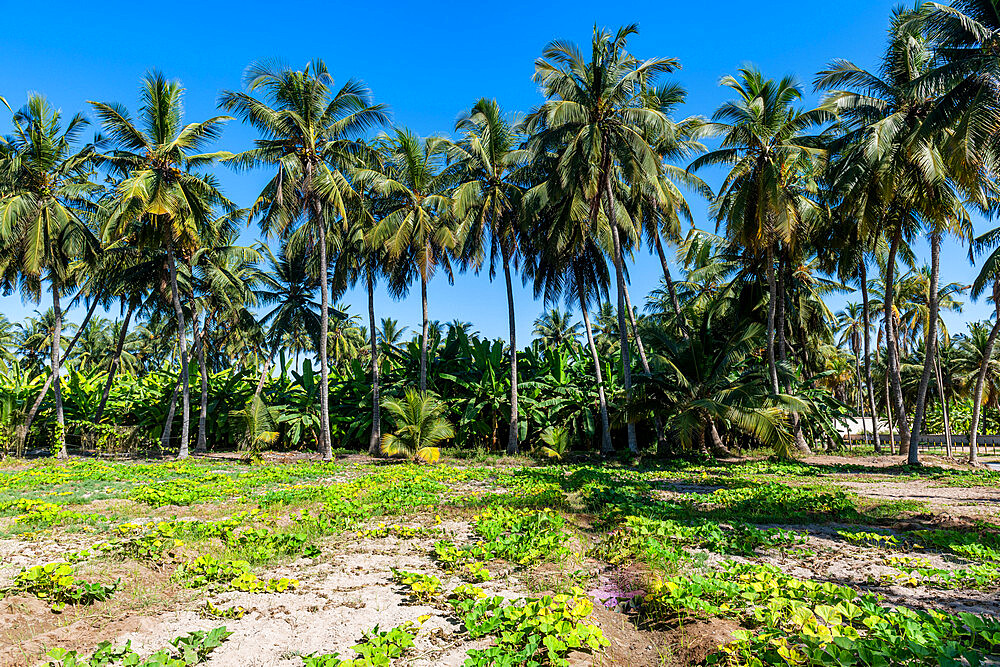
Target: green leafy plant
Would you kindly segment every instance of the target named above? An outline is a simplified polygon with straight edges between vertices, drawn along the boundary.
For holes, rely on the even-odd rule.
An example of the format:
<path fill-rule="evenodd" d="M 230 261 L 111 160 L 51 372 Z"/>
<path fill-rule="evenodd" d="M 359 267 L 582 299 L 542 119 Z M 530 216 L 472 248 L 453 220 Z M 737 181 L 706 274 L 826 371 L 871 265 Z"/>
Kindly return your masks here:
<path fill-rule="evenodd" d="M 111 585 L 91 583 L 75 578 L 72 565 L 67 562 L 56 562 L 47 564 L 34 566 L 19 573 L 9 591 L 24 592 L 34 595 L 40 599 L 50 602 L 52 611 L 61 612 L 67 604 L 78 605 L 86 605 L 109 599 L 117 589 L 120 580 Z"/>
<path fill-rule="evenodd" d="M 432 463 L 437 462 L 440 456 L 439 444 L 455 436 L 454 430 L 445 416 L 447 407 L 437 396 L 429 392 L 421 393 L 412 389 L 407 389 L 402 399 L 389 399 L 383 402 L 383 406 L 391 415 L 395 423 L 396 432 L 385 434 L 382 443 L 382 451 L 390 455 L 403 454 Z"/>

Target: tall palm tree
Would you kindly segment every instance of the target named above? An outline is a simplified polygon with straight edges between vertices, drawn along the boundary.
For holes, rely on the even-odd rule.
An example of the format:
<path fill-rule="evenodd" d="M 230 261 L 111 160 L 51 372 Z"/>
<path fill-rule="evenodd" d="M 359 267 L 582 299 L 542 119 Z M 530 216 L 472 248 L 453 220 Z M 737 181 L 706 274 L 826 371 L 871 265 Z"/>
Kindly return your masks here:
<path fill-rule="evenodd" d="M 109 243 L 127 237 L 135 246 L 165 251 L 170 288 L 170 298 L 176 320 L 182 384 L 182 432 L 178 455 L 182 459 L 189 455 L 190 401 L 188 374 L 187 325 L 177 279 L 179 254 L 185 260 L 198 248 L 201 234 L 219 210 L 228 213 L 237 209 L 221 192 L 214 178 L 196 171 L 216 161 L 221 154 L 201 152 L 217 139 L 228 117 L 218 116 L 199 122 L 183 124 L 183 99 L 185 90 L 178 81 L 168 81 L 161 72 L 151 72 L 143 78 L 140 89 L 140 111 L 134 120 L 125 107 L 116 103 L 90 102 L 106 133 L 111 150 L 101 156 L 101 161 L 119 178 L 103 235 Z"/>
<path fill-rule="evenodd" d="M 742 68 L 738 77 L 726 76 L 719 83 L 735 92 L 736 98 L 721 105 L 702 129 L 703 134 L 722 137 L 721 147 L 694 160 L 688 170 L 695 171 L 710 165 L 729 165 L 730 169 L 712 206 L 717 224 L 724 224 L 729 241 L 744 250 L 746 264 L 762 266 L 768 284 L 767 359 L 772 389 L 776 393 L 782 389 L 777 370 L 778 361 L 785 361 L 785 270 L 801 244 L 801 233 L 822 211 L 814 198 L 816 190 L 815 178 L 825 154 L 805 132 L 827 121 L 829 114 L 819 109 L 804 111 L 794 106 L 802 97 L 801 87 L 789 76 L 779 81 L 767 79 L 755 68 Z M 811 451 L 802 436 L 797 414 L 792 413 L 796 446 L 804 453 Z"/>
<path fill-rule="evenodd" d="M 992 290 L 992 298 L 995 310 L 995 320 L 986 339 L 981 355 L 981 360 L 977 370 L 972 399 L 972 413 L 969 434 L 969 463 L 978 466 L 978 450 L 977 439 L 984 392 L 990 370 L 995 365 L 994 352 L 997 339 L 1000 334 L 1000 246 L 1000 228 L 995 228 L 977 238 L 970 248 L 970 259 L 974 259 L 977 253 L 986 248 L 995 248 L 984 262 L 980 271 L 971 288 L 970 294 L 973 299 L 978 299 L 989 286 Z"/>
<path fill-rule="evenodd" d="M 792 244 L 805 219 L 818 213 L 818 207 L 808 191 L 808 180 L 815 164 L 823 156 L 804 133 L 825 121 L 829 115 L 819 110 L 804 111 L 792 106 L 803 97 L 801 88 L 790 76 L 778 81 L 767 79 L 756 69 L 742 68 L 738 77 L 726 76 L 719 83 L 735 92 L 736 98 L 721 105 L 701 132 L 722 137 L 721 147 L 694 160 L 688 170 L 695 171 L 710 165 L 730 165 L 730 170 L 712 206 L 717 224 L 725 224 L 727 238 L 745 251 L 748 264 L 763 264 L 768 286 L 767 345 L 768 365 L 773 391 L 779 391 L 775 343 L 778 329 L 785 327 L 776 310 L 784 297 L 778 293 L 774 262 L 781 246 Z"/>
<path fill-rule="evenodd" d="M 307 247 L 318 254 L 321 301 L 319 346 L 320 376 L 321 449 L 325 460 L 332 459 L 329 408 L 329 370 L 327 341 L 330 301 L 328 270 L 329 241 L 327 232 L 333 217 L 346 215 L 345 201 L 352 193 L 345 171 L 351 167 L 364 145 L 360 140 L 369 130 L 387 121 L 385 105 L 372 104 L 370 92 L 358 81 L 349 81 L 337 91 L 326 65 L 320 60 L 315 60 L 299 71 L 278 64 L 256 63 L 248 68 L 244 76 L 245 91 L 224 91 L 219 105 L 234 113 L 260 133 L 254 148 L 228 157 L 226 161 L 242 169 L 263 166 L 275 168 L 276 172 L 259 195 L 251 210 L 251 218 L 257 217 L 265 234 L 288 237 L 297 232 Z"/>
<path fill-rule="evenodd" d="M 370 245 L 384 247 L 390 260 L 402 276 L 418 275 L 421 289 L 422 320 L 419 388 L 422 393 L 427 389 L 428 326 L 427 285 L 438 269 L 443 270 L 450 281 L 453 277 L 451 259 L 460 247 L 462 231 L 452 215 L 449 194 L 456 182 L 457 168 L 444 168 L 447 146 L 444 140 L 434 137 L 423 139 L 405 129 L 397 129 L 392 137 L 387 137 L 387 158 L 383 170 L 364 169 L 359 171 L 356 178 L 362 183 L 371 183 L 381 196 L 387 199 L 385 212 L 370 234 Z"/>
<path fill-rule="evenodd" d="M 525 254 L 525 273 L 532 279 L 535 296 L 543 296 L 546 303 L 557 303 L 561 298 L 571 307 L 580 307 L 587 342 L 594 368 L 598 397 L 598 405 L 602 426 L 600 452 L 606 455 L 613 452 L 607 394 L 602 366 L 591 324 L 590 307 L 595 303 L 602 303 L 608 292 L 609 279 L 605 246 L 597 238 L 606 238 L 606 224 L 596 229 L 591 225 L 589 204 L 579 191 L 566 193 L 557 181 L 547 180 L 531 189 L 525 199 L 530 225 L 526 235 L 528 246 Z M 555 159 L 554 155 L 542 155 L 535 158 L 540 162 Z M 559 331 L 569 333 L 568 322 L 557 327 Z M 548 166 L 543 164 L 541 171 L 549 171 Z M 599 218 L 599 222 L 606 222 L 606 218 Z"/>
<path fill-rule="evenodd" d="M 458 218 L 468 222 L 463 241 L 463 261 L 479 271 L 488 253 L 489 259 L 489 278 L 494 279 L 498 260 L 502 266 L 507 294 L 510 360 L 510 415 L 507 454 L 518 454 L 518 386 L 516 334 L 514 300 L 511 276 L 511 264 L 517 269 L 522 242 L 521 202 L 525 184 L 525 165 L 529 152 L 522 147 L 524 139 L 507 120 L 497 101 L 483 98 L 456 122 L 456 130 L 461 136 L 460 141 L 449 146 L 449 157 L 457 162 L 461 184 L 457 186 L 453 194 L 455 212 Z"/>
<path fill-rule="evenodd" d="M 932 69 L 936 55 L 922 21 L 923 10 L 898 9 L 893 14 L 888 42 L 878 75 L 862 69 L 848 61 L 837 61 L 817 76 L 816 88 L 830 91 L 823 105 L 841 118 L 846 132 L 838 142 L 857 165 L 855 189 L 861 193 L 857 205 L 862 225 L 880 227 L 889 244 L 885 276 L 885 302 L 894 303 L 896 256 L 901 244 L 907 243 L 922 225 L 926 226 L 931 243 L 932 277 L 929 306 L 932 313 L 926 333 L 926 349 L 932 350 L 937 324 L 937 278 L 942 234 L 968 223 L 965 201 L 982 202 L 979 165 L 971 163 L 953 126 L 926 123 L 943 91 L 919 85 L 920 80 Z M 933 354 L 927 354 L 918 390 L 912 433 L 907 434 L 907 416 L 903 402 L 898 352 L 891 343 L 888 350 L 890 388 L 901 434 L 901 447 L 908 448 L 908 463 L 919 464 L 918 448 L 927 388 L 933 368 Z M 886 308 L 885 328 L 889 341 L 896 340 L 895 322 Z"/>
<path fill-rule="evenodd" d="M 92 262 L 99 250 L 99 242 L 86 221 L 87 215 L 97 209 L 94 202 L 100 186 L 91 181 L 94 146 L 77 147 L 77 139 L 87 123 L 81 114 L 74 115 L 64 127 L 61 113 L 40 95 L 31 95 L 25 106 L 13 115 L 13 133 L 3 141 L 7 145 L 0 157 L 0 176 L 7 186 L 0 192 L 0 272 L 8 275 L 17 274 L 22 292 L 37 301 L 42 280 L 48 280 L 52 296 L 53 326 L 50 353 L 50 367 L 55 396 L 59 457 L 67 457 L 60 376 L 62 362 L 60 345 L 63 313 L 60 298 L 75 282 L 73 261 Z M 29 415 L 23 430 L 23 438 L 28 435 L 32 419 L 47 389 L 47 384 Z"/>
<path fill-rule="evenodd" d="M 526 119 L 526 127 L 533 132 L 534 151 L 556 149 L 560 153 L 553 176 L 563 188 L 580 190 L 589 205 L 591 224 L 596 227 L 601 207 L 608 218 L 612 242 L 611 256 L 615 269 L 623 377 L 627 394 L 631 394 L 631 365 L 626 322 L 624 245 L 637 236 L 635 229 L 621 229 L 615 183 L 640 184 L 655 189 L 661 166 L 660 157 L 649 142 L 666 132 L 670 122 L 662 109 L 669 107 L 670 87 L 656 88 L 657 78 L 679 68 L 678 60 L 669 58 L 637 59 L 626 50 L 628 38 L 639 31 L 633 23 L 612 34 L 595 26 L 589 58 L 575 45 L 564 41 L 549 42 L 536 62 L 534 78 L 548 100 Z M 634 424 L 629 422 L 627 429 L 630 451 L 638 451 Z"/>
<path fill-rule="evenodd" d="M 855 401 L 860 413 L 864 413 L 862 408 L 864 395 L 860 360 L 862 353 L 865 321 L 863 306 L 855 302 L 848 302 L 843 310 L 836 314 L 837 326 L 841 334 L 839 342 L 842 345 L 847 345 L 855 359 L 855 376 L 857 392 Z M 863 420 L 863 428 L 867 431 L 867 423 Z"/>

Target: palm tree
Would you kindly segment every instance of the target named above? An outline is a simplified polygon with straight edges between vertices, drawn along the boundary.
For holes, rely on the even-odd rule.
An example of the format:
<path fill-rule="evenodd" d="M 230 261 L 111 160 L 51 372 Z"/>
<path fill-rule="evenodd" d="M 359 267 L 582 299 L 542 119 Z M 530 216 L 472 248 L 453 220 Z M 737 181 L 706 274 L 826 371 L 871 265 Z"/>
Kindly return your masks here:
<path fill-rule="evenodd" d="M 749 362 L 763 332 L 759 323 L 744 327 L 729 339 L 716 342 L 708 325 L 709 317 L 705 316 L 693 335 L 678 341 L 672 334 L 661 330 L 653 334 L 653 364 L 656 371 L 640 380 L 640 391 L 632 410 L 651 411 L 667 405 L 672 416 L 669 425 L 683 445 L 708 455 L 705 434 L 712 429 L 715 422 L 729 423 L 737 430 L 752 436 L 763 445 L 772 447 L 779 456 L 786 458 L 792 454 L 792 437 L 785 420 L 785 409 L 772 401 L 773 394 L 767 390 L 767 384 Z M 727 452 L 713 434 L 713 444 L 723 455 Z"/>
<path fill-rule="evenodd" d="M 73 261 L 92 262 L 99 249 L 99 243 L 86 221 L 87 214 L 96 210 L 92 199 L 99 189 L 91 180 L 94 151 L 92 144 L 78 149 L 75 142 L 87 123 L 81 114 L 75 114 L 63 128 L 61 114 L 41 95 L 32 95 L 25 106 L 13 115 L 13 134 L 4 140 L 6 147 L 0 158 L 0 176 L 6 184 L 0 199 L 0 274 L 19 274 L 22 292 L 38 300 L 41 279 L 48 279 L 52 296 L 53 323 L 50 353 L 51 378 L 54 383 L 59 457 L 66 457 L 63 408 L 59 375 L 62 363 L 60 342 L 63 316 L 60 297 L 75 281 Z M 34 415 L 47 389 L 47 384 L 28 416 L 21 437 L 27 437 Z"/>
<path fill-rule="evenodd" d="M 299 71 L 280 65 L 257 63 L 250 66 L 244 76 L 245 92 L 224 91 L 219 104 L 254 127 L 261 135 L 252 149 L 228 157 L 227 162 L 242 169 L 265 165 L 278 170 L 261 192 L 251 210 L 251 218 L 258 217 L 265 235 L 275 234 L 286 238 L 297 232 L 306 247 L 318 252 L 321 299 L 319 344 L 321 433 L 320 442 L 324 460 L 332 459 L 329 410 L 329 372 L 327 338 L 329 324 L 328 229 L 334 216 L 346 217 L 345 200 L 353 194 L 345 174 L 365 145 L 359 139 L 371 129 L 386 122 L 386 107 L 371 103 L 369 91 L 358 81 L 350 81 L 334 93 L 333 80 L 322 60 L 315 60 Z M 263 93 L 262 98 L 254 97 L 257 90 Z"/>
<path fill-rule="evenodd" d="M 580 307 L 587 342 L 594 368 L 602 428 L 600 452 L 607 455 L 614 451 L 610 433 L 610 422 L 604 375 L 591 324 L 590 307 L 594 302 L 601 303 L 608 290 L 609 278 L 604 246 L 595 241 L 594 234 L 603 230 L 591 227 L 588 204 L 578 192 L 567 197 L 559 184 L 550 180 L 533 187 L 526 197 L 526 205 L 532 214 L 528 216 L 531 224 L 526 236 L 529 245 L 525 254 L 525 273 L 532 278 L 535 296 L 543 296 L 546 303 L 557 303 L 561 298 L 571 307 Z M 574 333 L 568 314 L 564 316 L 556 309 L 551 309 L 551 319 L 559 321 L 552 331 L 568 338 Z M 542 155 L 537 160 L 544 162 L 552 157 Z M 540 323 L 536 321 L 536 336 Z"/>
<path fill-rule="evenodd" d="M 747 263 L 763 263 L 768 285 L 767 345 L 768 365 L 773 391 L 779 391 L 775 343 L 777 334 L 786 325 L 776 310 L 785 297 L 778 293 L 775 271 L 775 259 L 781 247 L 793 243 L 806 218 L 817 213 L 818 208 L 808 192 L 808 180 L 815 164 L 822 156 L 803 133 L 826 120 L 827 115 L 819 110 L 803 111 L 792 106 L 803 96 L 800 86 L 789 76 L 779 81 L 767 79 L 756 69 L 742 68 L 738 77 L 726 76 L 719 83 L 735 92 L 737 97 L 719 107 L 702 130 L 706 135 L 723 136 L 721 147 L 694 160 L 688 170 L 695 171 L 710 165 L 732 165 L 712 206 L 718 224 L 725 224 L 727 237 L 746 252 Z"/>
<path fill-rule="evenodd" d="M 855 375 L 857 392 L 856 403 L 858 410 L 863 415 L 864 394 L 861 367 L 861 357 L 865 333 L 865 322 L 863 306 L 855 302 L 848 302 L 843 311 L 838 312 L 836 316 L 837 326 L 841 333 L 839 344 L 848 346 L 855 360 Z M 877 441 L 877 416 L 873 415 L 873 428 Z M 862 417 L 862 425 L 865 438 L 867 441 L 867 423 Z"/>
<path fill-rule="evenodd" d="M 266 329 L 266 338 L 269 351 L 256 387 L 253 400 L 260 396 L 275 355 L 290 332 L 303 331 L 319 348 L 320 332 L 320 305 L 314 300 L 318 281 L 307 272 L 307 257 L 302 253 L 296 253 L 286 244 L 282 244 L 277 257 L 267 245 L 261 244 L 259 249 L 267 258 L 270 267 L 261 275 L 261 284 L 255 289 L 255 298 L 260 304 L 271 308 L 265 312 L 259 321 L 260 326 Z"/>
<path fill-rule="evenodd" d="M 1000 58 L 995 47 L 1000 39 L 1000 8 L 995 0 L 953 0 L 948 4 L 929 2 L 915 18 L 930 36 L 936 58 L 931 67 L 916 80 L 917 93 L 934 98 L 934 107 L 927 120 L 930 126 L 958 129 L 958 137 L 964 152 L 995 155 L 1000 148 L 1000 115 L 996 112 L 1000 105 L 1000 89 L 996 83 L 1000 74 Z"/>
<path fill-rule="evenodd" d="M 116 103 L 90 102 L 107 133 L 112 150 L 101 156 L 101 160 L 119 180 L 103 235 L 109 243 L 125 238 L 138 247 L 159 250 L 165 249 L 171 300 L 176 320 L 182 387 L 182 432 L 178 456 L 185 459 L 189 453 L 190 399 L 188 376 L 187 326 L 177 278 L 179 254 L 185 260 L 199 247 L 201 234 L 219 210 L 230 213 L 237 209 L 221 192 L 213 178 L 195 171 L 217 160 L 219 153 L 199 153 L 218 138 L 228 117 L 220 116 L 184 125 L 183 120 L 184 89 L 178 81 L 168 81 L 160 72 L 151 72 L 143 78 L 140 91 L 141 108 L 135 121 L 125 107 Z"/>
<path fill-rule="evenodd" d="M 803 132 L 824 122 L 829 114 L 817 109 L 804 111 L 792 106 L 803 96 L 800 86 L 789 76 L 779 81 L 767 79 L 756 69 L 742 68 L 738 77 L 725 76 L 720 83 L 735 92 L 737 97 L 721 105 L 701 132 L 724 137 L 720 148 L 696 159 L 688 169 L 694 171 L 710 165 L 732 165 L 712 205 L 717 224 L 725 224 L 727 238 L 745 251 L 747 265 L 763 265 L 768 287 L 767 344 L 768 366 L 773 392 L 781 391 L 776 362 L 785 360 L 785 270 L 791 258 L 799 249 L 801 230 L 822 213 L 813 196 L 816 189 L 815 178 L 824 155 Z M 792 414 L 796 444 L 801 451 L 808 454 L 809 448 L 802 435 L 797 415 Z"/>
<path fill-rule="evenodd" d="M 666 133 L 670 123 L 663 110 L 670 107 L 671 87 L 655 88 L 656 79 L 680 66 L 676 59 L 656 58 L 640 61 L 625 50 L 628 38 L 639 32 L 635 24 L 620 28 L 614 35 L 595 26 L 589 59 L 573 44 L 562 41 L 549 42 L 536 62 L 534 78 L 548 100 L 526 120 L 526 127 L 536 135 L 532 139 L 536 153 L 556 149 L 559 155 L 553 176 L 564 190 L 580 190 L 589 205 L 591 225 L 596 227 L 602 205 L 610 227 L 613 264 L 615 268 L 623 376 L 626 392 L 631 395 L 631 363 L 627 337 L 623 230 L 632 240 L 637 230 L 620 228 L 616 184 L 619 180 L 637 187 L 656 189 L 661 168 L 660 157 L 649 142 Z M 628 423 L 628 442 L 631 452 L 638 451 L 634 423 Z"/>
<path fill-rule="evenodd" d="M 991 286 L 996 318 L 982 347 L 981 356 L 978 366 L 972 400 L 973 408 L 969 433 L 969 463 L 978 466 L 978 452 L 977 437 L 984 393 L 991 367 L 995 370 L 994 348 L 1000 331 L 1000 246 L 1000 228 L 995 228 L 977 238 L 970 248 L 970 259 L 974 259 L 977 253 L 986 248 L 995 248 L 983 263 L 979 274 L 972 285 L 970 293 L 973 299 L 978 299 L 989 285 Z M 962 348 L 967 352 L 971 342 L 963 342 Z M 973 341 L 977 338 L 974 331 Z M 995 391 L 990 392 L 995 395 Z"/>
<path fill-rule="evenodd" d="M 15 341 L 15 327 L 5 315 L 0 314 L 0 361 L 7 363 L 12 362 L 16 358 L 13 352 Z"/>
<path fill-rule="evenodd" d="M 390 317 L 386 317 L 381 320 L 378 336 L 379 343 L 384 350 L 394 349 L 403 338 L 408 327 L 399 327 L 398 321 Z"/>
<path fill-rule="evenodd" d="M 386 161 L 382 171 L 368 169 L 359 171 L 356 178 L 362 183 L 371 182 L 379 194 L 387 199 L 385 212 L 372 231 L 369 244 L 384 247 L 389 258 L 401 276 L 412 276 L 414 272 L 420 277 L 422 317 L 419 391 L 424 392 L 427 386 L 428 317 L 427 302 L 427 286 L 437 269 L 442 269 L 450 281 L 453 277 L 450 259 L 460 246 L 462 232 L 451 216 L 451 202 L 448 194 L 455 182 L 457 169 L 444 169 L 447 146 L 444 140 L 434 137 L 422 139 L 406 129 L 396 129 L 394 137 L 388 138 Z"/>
<path fill-rule="evenodd" d="M 446 417 L 447 405 L 434 394 L 427 392 L 418 392 L 411 388 L 406 390 L 403 399 L 388 399 L 383 402 L 383 406 L 392 416 L 397 431 L 385 435 L 382 444 L 383 452 L 389 455 L 404 454 L 408 456 L 420 458 L 429 462 L 435 462 L 439 457 L 438 444 L 455 436 L 454 430 Z"/>
<path fill-rule="evenodd" d="M 187 266 L 193 316 L 194 345 L 197 349 L 200 381 L 200 401 L 196 453 L 207 452 L 207 423 L 209 383 L 206 355 L 212 322 L 218 323 L 224 331 L 242 330 L 241 317 L 257 304 L 255 296 L 257 285 L 263 281 L 263 274 L 256 266 L 259 255 L 255 249 L 233 245 L 229 215 L 213 221 L 203 239 L 203 244 L 192 256 Z M 199 329 L 199 316 L 204 322 Z M 237 217 L 243 217 L 240 210 Z"/>
<path fill-rule="evenodd" d="M 497 260 L 502 264 L 507 294 L 510 360 L 510 416 L 507 455 L 518 454 L 518 383 L 514 301 L 511 277 L 511 264 L 517 269 L 522 241 L 521 203 L 525 182 L 524 168 L 529 152 L 522 148 L 523 138 L 505 118 L 503 111 L 495 101 L 483 98 L 478 101 L 469 112 L 457 121 L 456 128 L 462 140 L 449 146 L 449 157 L 458 163 L 461 183 L 453 193 L 454 206 L 457 217 L 468 222 L 463 241 L 463 260 L 479 271 L 489 248 L 489 278 L 494 279 Z"/>
<path fill-rule="evenodd" d="M 817 76 L 816 88 L 830 91 L 823 105 L 842 119 L 846 131 L 839 143 L 855 165 L 856 189 L 862 193 L 856 205 L 863 225 L 870 227 L 880 226 L 889 243 L 885 277 L 886 303 L 894 303 L 896 256 L 900 246 L 911 238 L 922 223 L 927 226 L 931 245 L 931 286 L 928 303 L 931 313 L 926 333 L 926 350 L 932 350 L 936 335 L 940 245 L 943 234 L 969 223 L 964 201 L 975 203 L 985 201 L 980 182 L 981 167 L 970 160 L 954 127 L 926 123 L 943 91 L 919 85 L 920 79 L 932 69 L 935 56 L 932 43 L 920 19 L 923 11 L 896 10 L 893 15 L 889 41 L 877 75 L 846 61 L 837 61 Z M 918 445 L 922 427 L 926 393 L 933 367 L 934 354 L 927 354 L 918 390 L 912 431 L 907 439 L 907 418 L 903 403 L 898 351 L 891 344 L 887 347 L 890 384 L 903 446 L 909 438 L 908 463 L 919 464 Z M 889 341 L 896 340 L 895 324 L 887 308 L 885 329 Z"/>
<path fill-rule="evenodd" d="M 533 334 L 542 340 L 547 347 L 556 348 L 568 343 L 575 342 L 580 330 L 580 324 L 573 322 L 571 314 L 558 308 L 551 308 L 544 311 L 534 322 Z"/>

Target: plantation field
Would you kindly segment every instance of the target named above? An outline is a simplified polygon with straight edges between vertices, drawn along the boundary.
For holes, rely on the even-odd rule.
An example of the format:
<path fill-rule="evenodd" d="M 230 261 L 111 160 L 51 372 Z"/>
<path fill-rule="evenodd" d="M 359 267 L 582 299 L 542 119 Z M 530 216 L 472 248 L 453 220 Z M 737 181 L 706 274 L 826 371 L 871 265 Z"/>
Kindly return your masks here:
<path fill-rule="evenodd" d="M 895 467 L 889 459 L 818 457 L 795 463 L 751 460 L 642 467 L 570 465 L 473 465 L 454 460 L 432 466 L 349 458 L 328 464 L 309 460 L 282 462 L 272 458 L 256 466 L 221 458 L 176 462 L 112 463 L 94 460 L 11 462 L 0 467 L 0 665 L 277 665 L 319 667 L 406 665 L 964 664 L 975 665 L 1000 658 L 1000 473 L 929 465 L 917 470 Z"/>

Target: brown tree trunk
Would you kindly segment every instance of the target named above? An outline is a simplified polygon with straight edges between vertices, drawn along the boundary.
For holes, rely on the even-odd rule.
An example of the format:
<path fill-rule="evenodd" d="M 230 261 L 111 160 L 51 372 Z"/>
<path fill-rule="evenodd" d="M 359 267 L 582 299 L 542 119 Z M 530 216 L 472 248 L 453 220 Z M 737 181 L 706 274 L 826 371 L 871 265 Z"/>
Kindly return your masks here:
<path fill-rule="evenodd" d="M 687 339 L 689 335 L 686 323 L 682 317 L 679 302 L 675 287 L 658 233 L 654 238 L 655 246 L 662 268 L 671 303 L 679 330 L 683 339 Z"/>
<path fill-rule="evenodd" d="M 773 249 L 768 247 L 766 255 L 766 262 L 765 271 L 769 294 L 767 318 L 767 346 L 768 368 L 772 385 L 772 391 L 776 394 L 780 392 L 777 370 L 776 366 L 775 339 L 776 313 L 776 305 L 778 300 L 774 269 Z"/>
<path fill-rule="evenodd" d="M 879 440 L 878 415 L 874 395 L 873 382 L 871 373 L 870 354 L 870 331 L 871 327 L 870 308 L 867 280 L 867 269 L 863 255 L 860 266 L 861 286 L 863 305 L 864 347 L 865 376 L 867 388 L 867 396 L 873 420 L 874 446 L 876 454 L 881 452 L 881 444 Z"/>
<path fill-rule="evenodd" d="M 199 454 L 207 453 L 207 419 L 209 384 L 204 342 L 208 332 L 211 315 L 206 314 L 203 330 L 200 335 L 200 340 L 196 342 L 198 353 L 201 396 L 200 398 L 198 432 L 195 451 Z M 195 322 L 195 330 L 197 333 L 197 322 Z"/>
<path fill-rule="evenodd" d="M 888 376 L 892 405 L 894 409 L 896 425 L 899 433 L 899 453 L 904 454 L 908 451 L 909 443 L 909 430 L 902 392 L 899 363 L 898 340 L 896 328 L 894 308 L 895 290 L 895 264 L 899 241 L 897 235 L 892 236 L 886 266 L 884 300 Z"/>
<path fill-rule="evenodd" d="M 515 455 L 519 452 L 518 433 L 518 382 L 515 311 L 510 268 L 510 257 L 507 251 L 503 250 L 504 271 L 508 305 L 510 353 L 510 400 L 511 406 L 507 450 L 507 455 Z"/>
<path fill-rule="evenodd" d="M 977 439 L 985 383 L 997 338 L 1000 333 L 1000 281 L 995 281 L 993 287 L 993 294 L 996 313 L 996 319 L 990 331 L 979 370 L 977 376 L 973 399 L 973 407 L 969 433 L 969 461 L 971 465 L 979 465 Z"/>
<path fill-rule="evenodd" d="M 922 437 L 928 387 L 935 365 L 935 353 L 937 338 L 938 300 L 938 285 L 940 265 L 940 257 L 941 235 L 938 231 L 930 234 L 931 258 L 931 281 L 929 287 L 928 312 L 928 320 L 925 334 L 925 355 L 923 371 L 918 389 L 908 455 L 908 465 L 919 465 L 919 443 Z"/>
<path fill-rule="evenodd" d="M 427 266 L 421 267 L 421 298 L 422 312 L 421 349 L 419 387 L 421 393 L 425 392 L 427 384 L 428 346 L 428 319 L 427 296 Z"/>
<path fill-rule="evenodd" d="M 61 393 L 61 382 L 60 378 L 61 362 L 60 354 L 61 350 L 61 340 L 62 314 L 58 288 L 54 283 L 52 287 L 54 319 L 51 350 L 51 367 L 54 380 L 54 394 L 57 426 L 56 431 L 56 443 L 59 449 L 58 458 L 63 459 L 68 458 L 65 435 L 65 425 L 64 412 Z"/>
<path fill-rule="evenodd" d="M 178 337 L 182 385 L 182 433 L 178 451 L 178 458 L 183 459 L 189 456 L 190 403 L 188 357 L 186 335 L 186 324 L 178 288 L 177 277 L 177 270 L 172 239 L 168 241 L 167 252 L 168 269 L 172 294 L 172 301 L 178 328 Z M 169 425 L 164 432 L 168 433 Z"/>
<path fill-rule="evenodd" d="M 623 262 L 624 258 L 611 189 L 610 174 L 608 169 L 605 173 L 604 194 L 613 242 L 613 261 L 616 277 L 617 301 L 617 314 L 621 352 L 621 359 L 623 370 L 623 382 L 626 393 L 626 400 L 631 403 L 632 397 L 632 386 L 630 353 L 627 332 Z M 638 447 L 634 422 L 627 420 L 627 441 L 630 452 L 638 454 Z"/>
<path fill-rule="evenodd" d="M 31 426 L 49 389 L 52 385 L 54 379 L 58 373 L 58 371 L 49 375 L 46 380 L 26 418 L 18 433 L 19 449 L 23 451 L 27 437 L 30 433 Z M 60 356 L 60 366 L 59 370 L 61 370 L 61 359 L 69 357 L 77 341 L 90 320 L 98 304 L 98 299 L 95 297 L 85 317 L 73 338 L 70 342 L 64 354 Z"/>
<path fill-rule="evenodd" d="M 121 331 L 119 335 L 106 382 L 102 393 L 102 397 L 94 417 L 95 423 L 99 422 L 103 415 L 113 382 L 115 376 L 117 372 L 130 321 L 134 311 L 134 306 L 130 302 L 127 312 Z"/>
<path fill-rule="evenodd" d="M 320 369 L 321 373 L 320 386 L 320 404 L 321 422 L 320 445 L 323 461 L 332 461 L 332 439 L 330 426 L 329 403 L 329 373 L 328 350 L 329 315 L 329 287 L 326 230 L 325 222 L 322 218 L 319 201 L 313 197 L 313 221 L 318 231 L 320 263 L 321 312 L 320 335 Z"/>
<path fill-rule="evenodd" d="M 369 455 L 375 457 L 381 455 L 380 385 L 380 362 L 378 353 L 377 336 L 374 302 L 374 275 L 371 267 L 366 267 L 370 337 L 372 392 L 372 426 L 368 449 Z"/>
<path fill-rule="evenodd" d="M 610 425 L 602 370 L 599 357 L 594 340 L 587 306 L 588 296 L 582 278 L 582 272 L 577 266 L 576 271 L 576 280 L 578 292 L 578 298 L 584 323 L 587 341 L 595 367 L 595 373 L 597 384 L 599 400 L 599 408 L 602 425 L 601 454 L 606 455 L 613 453 L 614 449 L 610 435 Z"/>

